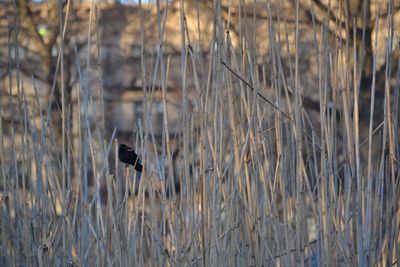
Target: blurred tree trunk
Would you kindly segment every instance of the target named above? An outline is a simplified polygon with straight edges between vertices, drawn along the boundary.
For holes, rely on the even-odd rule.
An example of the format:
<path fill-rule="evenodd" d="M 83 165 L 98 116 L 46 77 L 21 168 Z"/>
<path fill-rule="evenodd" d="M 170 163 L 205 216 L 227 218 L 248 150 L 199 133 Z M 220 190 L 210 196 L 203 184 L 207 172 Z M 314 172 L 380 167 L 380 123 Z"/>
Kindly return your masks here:
<path fill-rule="evenodd" d="M 46 16 L 45 21 L 41 20 L 38 16 L 33 13 L 31 9 L 31 1 L 25 0 L 17 1 L 17 12 L 21 26 L 21 38 L 25 38 L 24 41 L 29 45 L 25 48 L 40 56 L 40 62 L 31 61 L 30 66 L 23 70 L 29 77 L 32 73 L 41 80 L 49 84 L 50 88 L 55 83 L 55 91 L 53 99 L 49 99 L 53 104 L 55 114 L 52 117 L 58 121 L 59 113 L 58 109 L 63 108 L 61 104 L 61 94 L 60 90 L 61 86 L 59 76 L 56 72 L 59 42 L 61 41 L 59 7 L 60 3 L 64 9 L 65 1 L 51 0 L 41 5 L 46 9 Z M 68 54 L 64 53 L 64 73 L 65 103 L 67 107 L 70 103 L 71 95 L 71 66 L 73 63 L 73 53 Z M 39 30 L 43 23 L 47 29 L 45 36 L 41 35 Z M 67 36 L 65 41 L 67 43 Z"/>
<path fill-rule="evenodd" d="M 34 21 L 33 15 L 31 10 L 29 6 L 30 1 L 26 0 L 22 0 L 17 2 L 17 6 L 23 32 L 26 34 L 32 47 L 35 47 L 41 58 L 42 62 L 43 63 L 37 66 L 40 70 L 41 78 L 51 83 L 53 79 L 54 72 L 56 61 L 57 60 L 53 60 L 52 51 L 53 47 L 55 46 L 60 33 L 59 31 L 60 27 L 59 26 L 58 5 L 56 0 L 49 1 L 48 6 L 48 18 L 46 22 L 48 26 L 48 31 L 46 40 L 39 34 L 37 22 Z M 37 75 L 40 72 L 36 72 Z"/>
<path fill-rule="evenodd" d="M 361 86 L 361 90 L 365 89 L 368 90 L 368 88 L 363 87 L 369 87 L 372 79 L 373 65 L 372 36 L 373 28 L 374 24 L 370 23 L 371 15 L 371 5 L 370 0 L 363 0 L 362 2 L 359 0 L 347 0 L 346 7 L 348 12 L 345 12 L 348 22 L 349 27 L 348 32 L 349 30 L 348 36 L 352 38 L 353 34 L 354 26 L 356 31 L 356 37 L 357 65 L 359 69 L 357 75 Z M 358 77 L 360 73 L 361 77 Z"/>

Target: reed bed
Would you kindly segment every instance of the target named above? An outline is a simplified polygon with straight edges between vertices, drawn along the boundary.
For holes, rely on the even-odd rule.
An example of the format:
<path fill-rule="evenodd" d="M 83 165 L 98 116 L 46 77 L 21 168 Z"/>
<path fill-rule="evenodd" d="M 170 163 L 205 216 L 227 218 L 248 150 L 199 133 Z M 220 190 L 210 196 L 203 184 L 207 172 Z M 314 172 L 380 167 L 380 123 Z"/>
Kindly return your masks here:
<path fill-rule="evenodd" d="M 398 62 L 389 63 L 385 75 L 385 88 L 375 88 L 377 57 L 375 52 L 373 81 L 369 88 L 360 88 L 360 64 L 353 40 L 357 33 L 350 29 L 344 39 L 333 37 L 328 24 L 314 25 L 313 29 L 315 58 L 318 70 L 318 97 L 319 111 L 314 117 L 303 103 L 304 94 L 309 93 L 302 79 L 299 43 L 299 5 L 295 11 L 295 39 L 289 42 L 285 14 L 278 18 L 272 16 L 274 5 L 266 0 L 268 40 L 258 40 L 243 17 L 238 26 L 241 30 L 239 46 L 235 45 L 228 30 L 230 21 L 222 21 L 220 1 L 211 4 L 213 15 L 210 49 L 203 56 L 191 41 L 193 33 L 188 31 L 185 16 L 185 0 L 179 3 L 181 38 L 181 100 L 178 129 L 172 129 L 168 120 L 167 98 L 169 91 L 170 58 L 163 51 L 165 23 L 168 18 L 167 3 L 157 4 L 157 23 L 159 42 L 153 67 L 148 69 L 145 32 L 146 8 L 141 2 L 138 22 L 142 24 L 140 37 L 144 112 L 130 138 L 141 156 L 145 169 L 141 176 L 117 161 L 118 129 L 105 131 L 104 106 L 94 99 L 88 81 L 92 55 L 88 54 L 86 60 L 76 54 L 76 72 L 79 78 L 78 106 L 74 109 L 62 98 L 60 112 L 62 125 L 55 125 L 50 115 L 50 104 L 44 113 L 37 94 L 34 101 L 28 104 L 24 92 L 24 82 L 17 76 L 12 78 L 19 90 L 14 98 L 9 87 L 9 105 L 0 107 L 1 165 L 0 266 L 275 266 L 396 266 L 400 255 L 399 238 L 400 217 L 399 200 L 399 84 L 400 74 Z M 371 90 L 370 114 L 380 113 L 382 120 L 376 121 L 370 116 L 366 134 L 362 133 L 359 100 L 360 90 Z M 162 136 L 155 135 L 153 117 L 155 90 L 161 90 L 163 111 Z M 386 46 L 386 62 L 390 61 L 395 28 L 390 12 L 387 20 L 388 38 L 385 43 L 376 35 L 375 46 Z M 88 46 L 94 46 L 100 55 L 98 42 L 93 42 L 92 33 L 99 39 L 94 2 L 90 16 Z M 257 57 L 261 53 L 255 43 L 268 42 L 269 64 L 257 65 Z M 61 37 L 58 69 L 53 75 L 63 81 L 63 42 Z M 60 13 L 64 18 L 59 25 L 62 32 L 68 31 L 68 4 Z M 385 94 L 381 110 L 376 111 L 375 94 L 378 89 Z M 283 50 L 291 56 L 289 73 L 282 68 Z M 18 63 L 18 49 L 12 50 L 18 37 L 16 32 L 9 46 Z M 72 134 L 72 123 L 79 125 L 77 135 Z M 10 121 L 4 119 L 8 106 L 12 116 Z M 180 191 L 176 192 L 173 184 L 180 182 Z M 395 87 L 391 73 L 397 72 Z M 194 81 L 194 87 L 188 87 L 188 81 Z M 240 0 L 239 9 L 246 8 Z M 16 63 L 17 74 L 21 67 Z"/>

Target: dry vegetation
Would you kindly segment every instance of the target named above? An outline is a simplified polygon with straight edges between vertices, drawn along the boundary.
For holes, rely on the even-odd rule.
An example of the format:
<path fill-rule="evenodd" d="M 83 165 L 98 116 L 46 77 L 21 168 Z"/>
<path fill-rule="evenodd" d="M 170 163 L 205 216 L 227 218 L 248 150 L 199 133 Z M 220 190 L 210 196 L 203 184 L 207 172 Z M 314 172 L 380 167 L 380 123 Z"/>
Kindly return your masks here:
<path fill-rule="evenodd" d="M 396 1 L 384 1 L 380 4 L 371 3 L 372 10 L 343 5 L 342 1 L 323 17 L 319 15 L 325 2 L 290 1 L 273 3 L 268 0 L 262 3 L 222 5 L 217 1 L 208 4 L 184 1 L 152 6 L 149 13 L 147 4 L 139 7 L 136 21 L 139 25 L 140 71 L 144 114 L 136 123 L 130 139 L 140 153 L 145 169 L 141 177 L 130 168 L 126 168 L 116 160 L 118 129 L 105 131 L 105 114 L 111 112 L 93 94 L 88 77 L 89 72 L 102 72 L 89 62 L 100 62 L 100 51 L 81 57 L 59 37 L 53 40 L 59 49 L 55 59 L 44 53 L 53 66 L 41 66 L 47 78 L 54 78 L 49 95 L 60 98 L 56 105 L 39 102 L 40 87 L 34 74 L 30 81 L 22 80 L 18 74 L 25 70 L 19 60 L 19 28 L 9 26 L 8 45 L 8 82 L 1 92 L 0 149 L 0 266 L 312 266 L 396 266 L 400 256 L 399 161 L 399 24 L 395 20 L 400 12 Z M 171 62 L 162 44 L 171 18 L 180 35 L 179 90 L 172 92 L 170 86 Z M 64 53 L 67 49 L 78 81 L 77 108 L 70 107 L 70 92 L 65 92 Z M 87 15 L 88 51 L 100 50 L 96 6 L 93 2 Z M 201 49 L 200 26 L 195 32 L 197 11 L 206 12 L 210 16 L 209 43 Z M 304 76 L 301 51 L 306 50 L 312 53 L 317 82 L 308 85 Z M 157 49 L 151 57 L 143 52 L 148 48 L 144 24 L 151 18 L 158 37 Z M 171 128 L 168 113 L 169 93 L 179 96 L 178 124 Z M 306 47 L 299 41 L 305 33 L 303 18 L 311 17 L 312 44 Z M 57 23 L 60 32 L 68 30 L 69 2 L 57 11 L 64 16 Z M 161 103 L 163 118 L 158 122 L 161 134 L 154 133 L 154 112 L 155 99 Z M 262 39 L 256 32 L 255 15 L 262 16 L 266 31 Z M 9 19 L 10 25 L 18 25 L 22 13 L 15 12 Z M 24 87 L 29 83 L 34 88 L 34 95 L 27 99 Z M 169 8 L 178 10 L 172 17 L 168 16 Z M 368 24 L 363 19 L 363 14 L 369 15 Z M 72 120 L 80 126 L 72 130 Z M 112 93 L 100 91 L 99 97 Z M 187 21 L 186 13 L 195 14 Z M 234 24 L 230 18 L 241 17 Z M 61 120 L 53 120 L 54 112 Z"/>

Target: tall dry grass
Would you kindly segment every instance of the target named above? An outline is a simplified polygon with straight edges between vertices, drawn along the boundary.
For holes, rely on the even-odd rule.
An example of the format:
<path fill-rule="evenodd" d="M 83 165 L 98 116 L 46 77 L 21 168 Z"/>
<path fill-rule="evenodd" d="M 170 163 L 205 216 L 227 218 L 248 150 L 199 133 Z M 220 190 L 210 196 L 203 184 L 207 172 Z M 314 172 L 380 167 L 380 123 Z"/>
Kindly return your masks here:
<path fill-rule="evenodd" d="M 62 125 L 54 125 L 50 116 L 50 105 L 44 114 L 37 95 L 35 104 L 27 104 L 22 80 L 16 75 L 17 103 L 9 96 L 14 118 L 8 126 L 0 119 L 1 147 L 1 174 L 0 265 L 9 266 L 82 266 L 355 266 L 395 266 L 399 257 L 399 133 L 399 69 L 395 88 L 391 86 L 391 64 L 386 71 L 382 122 L 370 117 L 367 140 L 360 139 L 359 90 L 360 73 L 357 49 L 351 44 L 356 32 L 350 29 L 346 39 L 337 38 L 333 45 L 328 25 L 313 25 L 314 45 L 318 67 L 319 115 L 313 119 L 301 101 L 306 91 L 301 79 L 299 52 L 299 6 L 296 7 L 295 39 L 288 48 L 281 45 L 289 43 L 284 13 L 280 18 L 272 19 L 273 5 L 269 0 L 265 4 L 268 14 L 268 40 L 249 39 L 250 33 L 244 19 L 240 20 L 240 48 L 233 45 L 226 23 L 221 20 L 221 6 L 217 0 L 213 5 L 213 29 L 208 57 L 201 57 L 191 40 L 185 18 L 185 1 L 180 0 L 181 57 L 181 109 L 179 130 L 171 129 L 167 117 L 167 102 L 170 61 L 162 52 L 168 8 L 157 3 L 157 20 L 159 43 L 154 69 L 148 69 L 146 55 L 142 53 L 142 75 L 145 111 L 132 138 L 141 154 L 145 169 L 140 179 L 133 179 L 137 175 L 117 162 L 111 164 L 108 158 L 117 151 L 116 129 L 107 137 L 104 130 L 104 107 L 93 100 L 88 78 L 90 54 L 84 68 L 76 54 L 76 69 L 80 83 L 77 109 L 71 109 L 62 97 Z M 157 147 L 157 140 L 153 130 L 152 113 L 156 80 L 160 81 L 164 116 L 161 147 Z M 249 44 L 269 42 L 270 67 L 260 70 L 257 66 L 258 48 Z M 390 62 L 395 25 L 389 12 L 387 23 L 389 38 L 386 45 L 386 62 Z M 293 57 L 289 76 L 282 68 L 282 53 L 286 48 Z M 361 90 L 371 90 L 370 111 L 374 115 L 375 102 L 376 53 L 372 86 Z M 143 53 L 146 46 L 144 27 L 146 16 L 144 6 L 138 15 L 142 27 L 140 41 Z M 17 45 L 19 32 L 15 32 L 9 46 L 17 61 L 16 70 L 20 71 Z M 61 40 L 58 68 L 53 75 L 63 80 L 63 44 Z M 179 169 L 173 172 L 174 159 L 172 142 L 179 144 Z M 65 17 L 60 24 L 60 32 L 68 31 L 68 6 L 59 12 Z M 80 125 L 78 136 L 72 136 L 71 121 Z M 57 129 L 62 129 L 61 149 L 56 147 Z M 94 1 L 89 20 L 94 28 L 95 5 Z M 180 192 L 175 192 L 172 186 L 176 180 L 180 182 Z M 101 120 L 91 123 L 93 109 Z M 199 68 L 207 68 L 205 77 L 199 75 Z M 195 88 L 187 87 L 189 78 L 194 80 Z M 99 56 L 99 43 L 88 42 L 88 46 L 95 45 Z M 197 110 L 191 110 L 192 100 L 198 105 Z M 139 187 L 136 197 L 128 194 Z M 13 142 L 9 146 L 4 144 L 6 137 Z M 125 176 L 117 174 L 124 168 Z M 105 184 L 106 190 L 104 194 L 100 190 Z M 89 40 L 93 31 L 88 28 Z M 238 9 L 245 9 L 241 1 Z M 376 48 L 380 39 L 376 36 Z"/>

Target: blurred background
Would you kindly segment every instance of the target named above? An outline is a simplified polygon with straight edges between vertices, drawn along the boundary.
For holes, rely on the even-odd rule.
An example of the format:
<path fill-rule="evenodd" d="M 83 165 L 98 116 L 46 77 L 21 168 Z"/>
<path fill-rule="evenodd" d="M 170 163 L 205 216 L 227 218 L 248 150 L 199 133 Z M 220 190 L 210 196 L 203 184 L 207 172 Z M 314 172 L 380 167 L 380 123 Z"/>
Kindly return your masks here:
<path fill-rule="evenodd" d="M 80 79 L 77 70 L 78 60 L 91 97 L 89 124 L 96 123 L 103 134 L 110 136 L 114 128 L 118 128 L 118 135 L 124 142 L 133 142 L 132 135 L 137 128 L 138 120 L 144 118 L 144 92 L 152 92 L 152 126 L 155 140 L 160 140 L 163 127 L 163 115 L 159 51 L 162 37 L 162 56 L 168 63 L 168 76 L 166 80 L 169 129 L 172 133 L 179 129 L 179 114 L 182 110 L 182 81 L 188 94 L 188 107 L 192 113 L 199 105 L 197 95 L 204 91 L 207 84 L 211 47 L 218 45 L 219 40 L 213 40 L 213 3 L 209 1 L 185 1 L 184 10 L 185 21 L 181 22 L 180 1 L 170 1 L 168 8 L 153 1 L 142 1 L 139 8 L 139 1 L 97 1 L 93 10 L 91 1 L 61 1 L 64 10 L 68 6 L 64 31 L 63 86 L 65 90 L 65 103 L 68 110 L 77 110 Z M 34 108 L 27 109 L 37 118 L 33 120 L 40 128 L 40 112 L 50 111 L 54 127 L 60 126 L 61 92 L 59 58 L 61 32 L 60 23 L 59 1 L 2 1 L 0 15 L 1 30 L 0 35 L 0 76 L 4 150 L 9 150 L 11 145 L 9 124 L 13 117 L 18 117 L 17 99 L 18 91 L 23 88 L 27 103 Z M 246 49 L 251 57 L 251 66 L 258 78 L 260 92 L 271 94 L 271 71 L 272 61 L 268 21 L 270 11 L 276 28 L 282 69 L 289 87 L 293 88 L 293 77 L 296 1 L 285 1 L 279 4 L 272 1 L 268 12 L 267 2 L 242 2 L 239 6 L 228 1 L 222 1 L 219 9 L 222 28 L 214 30 L 226 32 L 221 36 L 228 37 L 237 51 Z M 356 15 L 357 42 L 361 50 L 363 26 L 362 5 L 360 1 L 337 2 L 315 0 L 299 2 L 299 39 L 298 50 L 300 79 L 304 92 L 302 101 L 307 110 L 318 119 L 319 106 L 318 85 L 318 50 L 315 46 L 319 33 L 318 28 L 324 25 L 336 36 L 327 39 L 328 45 L 336 46 L 337 38 L 341 38 L 341 46 L 338 51 L 346 46 L 346 26 L 352 28 L 353 22 L 351 18 L 339 17 L 346 2 L 349 7 L 348 12 Z M 379 5 L 379 35 L 375 34 L 375 22 L 378 6 L 375 1 L 367 1 L 364 50 L 359 54 L 363 64 L 360 70 L 360 110 L 361 126 L 368 126 L 370 107 L 370 88 L 372 83 L 373 51 L 377 52 L 376 75 L 376 115 L 382 117 L 379 107 L 383 105 L 384 97 L 385 71 L 387 64 L 391 63 L 390 82 L 394 84 L 399 56 L 399 30 L 394 26 L 392 49 L 389 63 L 386 52 L 388 9 L 386 2 Z M 72 111 L 69 118 L 72 144 L 76 147 L 78 143 L 74 141 L 80 128 L 76 114 Z M 393 25 L 400 25 L 399 4 L 394 0 L 393 15 Z M 183 64 L 187 64 L 187 78 L 182 78 Z M 182 56 L 192 57 L 193 61 L 182 62 Z M 163 26 L 163 37 L 159 33 L 159 26 Z M 351 61 L 352 57 L 345 54 L 345 59 Z M 196 82 L 200 91 L 195 92 Z M 180 31 L 185 28 L 185 37 Z M 379 37 L 379 42 L 375 42 L 375 36 Z M 190 65 L 196 63 L 195 69 Z M 379 124 L 378 118 L 374 121 Z"/>

